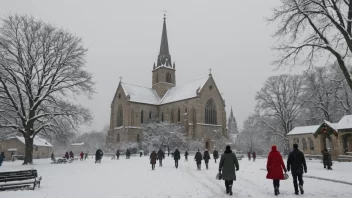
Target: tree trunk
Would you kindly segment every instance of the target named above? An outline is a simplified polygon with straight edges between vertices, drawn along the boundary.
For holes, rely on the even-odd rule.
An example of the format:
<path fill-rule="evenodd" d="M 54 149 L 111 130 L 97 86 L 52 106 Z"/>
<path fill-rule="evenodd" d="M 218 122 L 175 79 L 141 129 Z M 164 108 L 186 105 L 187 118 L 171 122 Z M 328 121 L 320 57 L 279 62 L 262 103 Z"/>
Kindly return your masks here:
<path fill-rule="evenodd" d="M 23 165 L 32 164 L 33 162 L 33 138 L 29 138 L 25 137 L 25 155 Z"/>

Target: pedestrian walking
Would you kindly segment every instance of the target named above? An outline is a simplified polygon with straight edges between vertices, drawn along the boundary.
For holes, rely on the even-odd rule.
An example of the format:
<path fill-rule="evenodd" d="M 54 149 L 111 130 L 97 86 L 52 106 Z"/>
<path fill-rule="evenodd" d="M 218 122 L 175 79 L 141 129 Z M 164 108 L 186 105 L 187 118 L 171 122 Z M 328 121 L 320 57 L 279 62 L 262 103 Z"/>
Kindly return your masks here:
<path fill-rule="evenodd" d="M 69 153 L 69 156 L 72 160 L 74 158 L 74 154 L 71 150 Z"/>
<path fill-rule="evenodd" d="M 188 151 L 186 151 L 184 157 L 185 155 L 185 160 L 188 161 L 188 154 L 189 156 Z"/>
<path fill-rule="evenodd" d="M 174 152 L 174 158 L 176 170 L 178 167 L 178 162 L 180 159 L 180 153 L 177 148 L 176 148 Z"/>
<path fill-rule="evenodd" d="M 159 166 L 162 167 L 162 162 L 165 157 L 165 155 L 163 151 L 160 149 L 162 148 L 160 148 L 157 154 L 157 158 L 159 161 Z"/>
<path fill-rule="evenodd" d="M 2 166 L 2 164 L 6 157 L 5 156 L 4 152 L 1 152 L 0 155 L 0 166 Z"/>
<path fill-rule="evenodd" d="M 88 157 L 88 152 L 86 152 L 85 155 L 85 161 Z"/>
<path fill-rule="evenodd" d="M 169 147 L 167 147 L 168 151 L 168 158 L 170 153 Z"/>
<path fill-rule="evenodd" d="M 331 165 L 332 167 L 332 163 L 331 156 L 328 150 L 325 148 L 325 150 L 324 148 L 322 152 L 323 158 L 324 169 L 325 168 L 327 168 L 327 170 L 332 170 Z"/>
<path fill-rule="evenodd" d="M 80 156 L 80 160 L 83 161 L 84 154 L 83 151 L 81 151 Z"/>
<path fill-rule="evenodd" d="M 248 151 L 247 156 L 248 154 L 248 159 L 250 162 L 251 158 L 251 152 Z"/>
<path fill-rule="evenodd" d="M 152 166 L 152 170 L 156 169 L 155 168 L 156 161 L 157 157 L 157 153 L 155 151 L 154 149 L 150 155 L 150 163 Z"/>
<path fill-rule="evenodd" d="M 194 158 L 196 162 L 197 166 L 197 170 L 201 170 L 201 165 L 202 155 L 199 150 L 199 148 L 197 152 L 198 153 L 196 153 Z"/>
<path fill-rule="evenodd" d="M 131 154 L 128 148 L 126 151 L 126 159 L 129 159 L 130 158 L 130 154 Z"/>
<path fill-rule="evenodd" d="M 306 174 L 307 172 L 307 168 L 306 161 L 304 155 L 301 151 L 298 150 L 298 144 L 293 144 L 293 151 L 291 151 L 288 157 L 287 163 L 287 167 L 288 173 L 291 169 L 291 175 L 292 173 L 294 187 L 295 193 L 297 196 L 299 193 L 298 188 L 298 186 L 301 193 L 302 194 L 304 194 L 303 183 L 304 185 L 303 178 L 303 170 Z M 297 181 L 298 179 L 298 183 L 297 185 Z"/>
<path fill-rule="evenodd" d="M 252 154 L 253 161 L 257 160 L 256 159 L 256 152 L 254 150 Z"/>
<path fill-rule="evenodd" d="M 233 193 L 232 191 L 233 181 L 236 181 L 236 171 L 240 170 L 239 169 L 239 166 L 237 158 L 235 154 L 236 153 L 233 153 L 230 146 L 228 145 L 227 144 L 224 154 L 222 154 L 219 165 L 219 173 L 222 174 L 222 179 L 226 181 L 225 182 L 226 194 L 232 195 Z"/>
<path fill-rule="evenodd" d="M 69 154 L 70 153 L 66 152 L 64 158 L 66 158 L 68 161 L 69 157 Z"/>
<path fill-rule="evenodd" d="M 103 153 L 101 149 L 97 149 L 95 155 L 95 163 L 101 163 L 102 156 L 102 152 Z"/>
<path fill-rule="evenodd" d="M 205 162 L 206 169 L 208 169 L 208 165 L 210 157 L 208 150 L 207 149 L 204 151 L 203 158 Z"/>
<path fill-rule="evenodd" d="M 213 157 L 215 161 L 216 164 L 217 162 L 217 160 L 219 157 L 218 151 L 215 149 L 213 152 Z"/>
<path fill-rule="evenodd" d="M 277 197 L 278 194 L 280 194 L 279 188 L 280 186 L 280 180 L 284 180 L 284 176 L 283 171 L 284 169 L 285 173 L 287 172 L 283 159 L 276 146 L 274 144 L 271 149 L 271 151 L 268 156 L 267 165 L 267 170 L 268 172 L 266 178 L 269 179 L 273 179 L 274 193 Z"/>
<path fill-rule="evenodd" d="M 120 153 L 119 148 L 118 150 L 117 148 L 116 155 L 117 160 L 119 160 Z"/>
<path fill-rule="evenodd" d="M 51 156 L 51 160 L 55 160 L 54 153 L 52 152 Z"/>

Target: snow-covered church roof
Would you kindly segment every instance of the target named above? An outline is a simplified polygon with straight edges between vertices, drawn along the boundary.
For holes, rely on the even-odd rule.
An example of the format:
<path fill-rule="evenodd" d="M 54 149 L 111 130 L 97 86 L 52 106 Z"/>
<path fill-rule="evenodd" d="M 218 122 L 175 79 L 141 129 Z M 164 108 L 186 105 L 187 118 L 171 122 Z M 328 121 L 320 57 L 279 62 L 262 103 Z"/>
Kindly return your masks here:
<path fill-rule="evenodd" d="M 183 100 L 197 97 L 197 90 L 200 91 L 206 82 L 207 82 L 208 78 L 204 78 L 195 80 L 185 84 L 178 86 L 173 87 L 168 90 L 162 98 L 160 98 L 154 89 L 145 87 L 134 85 L 123 83 L 121 83 L 123 89 L 126 95 L 129 96 L 129 100 L 132 102 L 142 103 L 147 104 L 158 105 L 170 103 Z"/>
<path fill-rule="evenodd" d="M 157 105 L 159 103 L 160 99 L 156 91 L 150 88 L 142 87 L 140 86 L 123 83 L 121 83 L 123 89 L 127 97 L 129 94 L 130 100 L 130 101 L 135 102 L 149 104 Z"/>
<path fill-rule="evenodd" d="M 340 129 L 352 129 L 352 115 L 345 115 L 345 116 L 341 118 L 341 119 L 337 124 L 337 128 Z"/>
<path fill-rule="evenodd" d="M 200 91 L 206 82 L 207 82 L 208 78 L 202 78 L 182 85 L 173 87 L 167 91 L 167 92 L 164 96 L 159 103 L 160 104 L 165 104 L 173 102 L 180 101 L 186 99 L 197 97 L 197 90 Z"/>

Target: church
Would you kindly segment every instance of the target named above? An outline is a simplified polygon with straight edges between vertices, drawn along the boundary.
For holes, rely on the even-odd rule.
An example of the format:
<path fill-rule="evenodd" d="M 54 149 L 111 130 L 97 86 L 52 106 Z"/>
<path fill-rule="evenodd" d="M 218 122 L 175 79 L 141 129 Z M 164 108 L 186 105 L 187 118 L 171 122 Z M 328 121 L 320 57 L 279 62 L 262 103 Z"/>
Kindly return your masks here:
<path fill-rule="evenodd" d="M 156 64 L 154 62 L 151 78 L 151 87 L 147 87 L 130 84 L 120 81 L 111 104 L 110 127 L 107 138 L 108 145 L 117 145 L 121 142 L 134 142 L 139 143 L 141 138 L 143 124 L 149 119 L 157 118 L 163 122 L 176 123 L 180 124 L 184 127 L 185 133 L 188 139 L 193 139 L 202 140 L 204 144 L 204 148 L 211 149 L 213 146 L 211 135 L 206 132 L 210 130 L 220 133 L 225 137 L 229 137 L 226 120 L 225 101 L 222 97 L 213 77 L 210 70 L 209 75 L 200 78 L 181 85 L 176 85 L 176 67 L 174 62 L 172 62 L 168 43 L 166 23 L 166 19 L 164 16 L 160 49 Z"/>

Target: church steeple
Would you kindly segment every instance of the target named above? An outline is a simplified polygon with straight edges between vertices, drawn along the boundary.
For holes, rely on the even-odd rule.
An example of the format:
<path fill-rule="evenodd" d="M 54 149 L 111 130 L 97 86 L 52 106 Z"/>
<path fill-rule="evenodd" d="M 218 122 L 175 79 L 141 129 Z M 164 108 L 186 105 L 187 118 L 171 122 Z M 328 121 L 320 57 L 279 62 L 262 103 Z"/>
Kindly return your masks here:
<path fill-rule="evenodd" d="M 232 106 L 231 105 L 231 109 L 230 118 L 234 118 Z"/>
<path fill-rule="evenodd" d="M 234 116 L 232 107 L 231 106 L 231 111 L 230 115 L 228 119 L 228 130 L 229 134 L 237 134 L 239 133 L 236 120 Z"/>
<path fill-rule="evenodd" d="M 168 40 L 167 36 L 166 23 L 166 16 L 164 15 L 163 27 L 162 32 L 162 36 L 161 40 L 160 51 L 158 57 L 157 63 L 157 67 L 161 66 L 172 67 L 171 56 L 169 52 Z"/>

